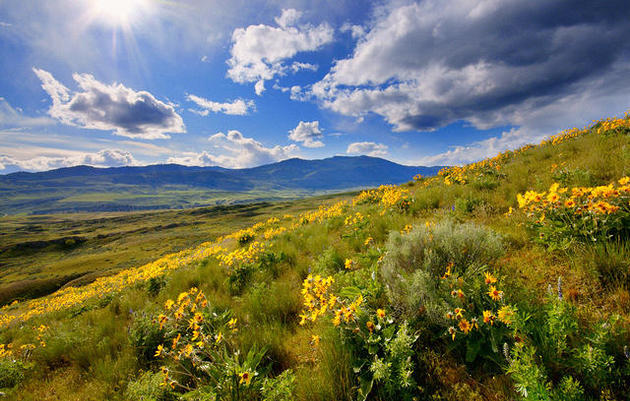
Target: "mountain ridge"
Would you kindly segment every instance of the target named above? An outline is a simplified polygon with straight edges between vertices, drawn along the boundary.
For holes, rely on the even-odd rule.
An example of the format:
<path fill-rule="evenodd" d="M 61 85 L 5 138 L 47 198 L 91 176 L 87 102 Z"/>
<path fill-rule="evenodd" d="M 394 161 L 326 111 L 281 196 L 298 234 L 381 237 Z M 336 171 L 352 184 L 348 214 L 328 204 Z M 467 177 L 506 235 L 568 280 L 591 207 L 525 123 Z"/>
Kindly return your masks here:
<path fill-rule="evenodd" d="M 385 159 L 367 156 L 336 156 L 328 158 L 311 160 L 294 158 L 252 168 L 231 169 L 215 166 L 185 166 L 177 164 L 158 164 L 145 166 L 95 167 L 82 165 L 39 172 L 16 172 L 0 176 L 0 212 L 12 214 L 21 212 L 38 213 L 76 211 L 130 210 L 152 208 L 174 208 L 253 201 L 297 198 L 303 196 L 372 187 L 384 184 L 399 184 L 411 180 L 416 173 L 425 176 L 435 175 L 443 166 L 406 166 Z"/>

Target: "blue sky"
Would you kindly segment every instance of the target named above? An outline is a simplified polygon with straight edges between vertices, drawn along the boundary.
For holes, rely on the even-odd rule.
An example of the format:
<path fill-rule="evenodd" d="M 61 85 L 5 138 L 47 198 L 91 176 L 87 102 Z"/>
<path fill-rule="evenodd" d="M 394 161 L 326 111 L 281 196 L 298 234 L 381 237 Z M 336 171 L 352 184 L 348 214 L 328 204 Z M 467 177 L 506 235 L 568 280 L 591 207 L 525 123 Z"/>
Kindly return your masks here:
<path fill-rule="evenodd" d="M 169 162 L 193 165 L 218 165 L 235 168 L 249 167 L 295 157 L 312 159 L 340 155 L 369 154 L 412 165 L 458 164 L 477 160 L 601 117 L 620 114 L 630 108 L 630 9 L 625 1 L 611 0 L 601 4 L 590 1 L 455 0 L 451 1 L 294 1 L 58 0 L 39 1 L 26 0 L 0 2 L 0 174 L 21 170 L 36 171 L 81 164 L 100 166 L 138 165 Z"/>

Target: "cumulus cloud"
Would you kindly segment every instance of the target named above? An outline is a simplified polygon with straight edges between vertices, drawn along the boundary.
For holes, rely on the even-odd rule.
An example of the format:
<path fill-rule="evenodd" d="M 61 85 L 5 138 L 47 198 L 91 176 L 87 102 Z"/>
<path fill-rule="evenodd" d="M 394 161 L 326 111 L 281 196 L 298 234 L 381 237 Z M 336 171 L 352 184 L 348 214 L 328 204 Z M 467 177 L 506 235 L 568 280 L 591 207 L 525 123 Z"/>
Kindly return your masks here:
<path fill-rule="evenodd" d="M 349 144 L 346 152 L 347 154 L 366 155 L 376 157 L 385 157 L 388 153 L 388 146 L 382 144 L 371 142 L 357 142 Z"/>
<path fill-rule="evenodd" d="M 309 122 L 300 121 L 297 127 L 289 131 L 289 135 L 288 138 L 293 141 L 302 143 L 303 146 L 310 148 L 316 148 L 325 146 L 323 142 L 322 143 L 320 139 L 324 137 L 319 127 L 319 121 L 315 121 Z"/>
<path fill-rule="evenodd" d="M 25 159 L 20 159 L 7 155 L 0 155 L 0 170 L 8 169 L 12 167 L 13 169 L 29 171 L 42 171 L 65 167 L 69 167 L 79 165 L 87 165 L 99 167 L 113 167 L 120 166 L 137 165 L 138 163 L 131 153 L 116 149 L 104 149 L 94 153 L 71 152 L 71 154 L 53 156 L 39 155 Z"/>
<path fill-rule="evenodd" d="M 278 75 L 285 75 L 288 71 L 295 72 L 306 69 L 313 70 L 318 66 L 306 63 L 297 63 L 287 64 L 287 60 L 293 57 L 300 52 L 314 51 L 333 40 L 333 30 L 326 22 L 316 26 L 309 24 L 297 25 L 302 13 L 294 9 L 285 9 L 280 16 L 275 19 L 278 27 L 260 24 L 234 30 L 232 37 L 231 57 L 227 62 L 229 67 L 227 75 L 231 80 L 240 83 L 256 82 L 255 91 L 260 96 L 265 89 L 264 82 Z"/>
<path fill-rule="evenodd" d="M 188 95 L 187 100 L 195 103 L 204 110 L 190 110 L 203 116 L 208 116 L 209 112 L 220 113 L 231 115 L 247 115 L 255 106 L 254 102 L 250 100 L 237 99 L 232 102 L 221 103 L 213 101 L 194 95 Z"/>
<path fill-rule="evenodd" d="M 329 73 L 319 82 L 313 85 L 312 93 L 324 107 L 346 115 L 359 117 L 371 112 L 380 115 L 398 131 L 417 130 L 432 130 L 460 120 L 468 121 L 478 128 L 517 124 L 541 108 L 581 92 L 588 94 L 603 88 L 610 93 L 628 93 L 630 86 L 630 23 L 630 10 L 625 0 L 611 0 L 604 4 L 590 1 L 555 1 L 535 2 L 515 0 L 453 1 L 426 0 L 419 3 L 389 6 L 377 12 L 368 32 L 359 41 L 350 57 L 337 61 Z M 629 99 L 626 95 L 626 102 L 615 109 L 627 107 Z M 578 112 L 590 112 L 588 106 Z"/>
<path fill-rule="evenodd" d="M 210 146 L 214 147 L 212 151 L 203 151 L 199 153 L 190 152 L 177 156 L 170 157 L 167 162 L 186 165 L 205 166 L 220 166 L 228 168 L 244 168 L 257 166 L 272 163 L 292 157 L 298 152 L 299 148 L 295 145 L 266 147 L 261 143 L 252 138 L 245 137 L 238 131 L 232 130 L 225 134 L 220 132 L 209 137 Z"/>
<path fill-rule="evenodd" d="M 343 34 L 344 33 L 350 32 L 352 38 L 355 39 L 359 39 L 364 37 L 366 33 L 366 31 L 364 27 L 360 25 L 353 25 L 347 22 L 341 26 L 340 30 Z"/>
<path fill-rule="evenodd" d="M 493 156 L 508 149 L 515 149 L 528 143 L 536 143 L 543 139 L 546 135 L 534 135 L 521 129 L 514 128 L 504 132 L 499 137 L 493 137 L 461 146 L 455 146 L 445 152 L 425 157 L 414 161 L 413 164 L 418 165 L 459 165 L 476 161 Z"/>
<path fill-rule="evenodd" d="M 181 133 L 186 132 L 183 120 L 176 112 L 174 106 L 158 100 L 150 93 L 145 91 L 135 91 L 120 84 L 107 85 L 96 80 L 92 75 L 76 73 L 72 76 L 82 91 L 72 92 L 45 70 L 32 68 L 42 83 L 42 87 L 52 99 L 52 105 L 48 111 L 50 116 L 65 124 L 82 128 L 102 130 L 113 130 L 114 134 L 131 138 L 154 139 L 170 138 L 166 133 Z"/>

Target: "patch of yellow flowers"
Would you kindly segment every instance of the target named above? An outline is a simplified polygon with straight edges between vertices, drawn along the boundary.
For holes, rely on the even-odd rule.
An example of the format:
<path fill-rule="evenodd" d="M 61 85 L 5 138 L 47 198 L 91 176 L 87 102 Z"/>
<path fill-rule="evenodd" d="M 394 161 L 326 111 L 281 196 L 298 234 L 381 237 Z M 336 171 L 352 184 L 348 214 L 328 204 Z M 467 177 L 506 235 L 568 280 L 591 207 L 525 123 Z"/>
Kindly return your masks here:
<path fill-rule="evenodd" d="M 123 270 L 114 275 L 100 278 L 89 284 L 81 287 L 70 287 L 56 292 L 49 296 L 20 303 L 18 311 L 10 311 L 0 314 L 0 328 L 6 327 L 15 322 L 23 322 L 37 316 L 67 310 L 81 305 L 91 300 L 101 298 L 120 291 L 126 288 L 148 280 L 162 276 L 170 272 L 211 257 L 216 257 L 224 266 L 232 267 L 239 263 L 254 263 L 265 249 L 265 243 L 255 241 L 246 248 L 229 251 L 224 245 L 229 243 L 230 239 L 237 240 L 245 235 L 263 233 L 264 239 L 270 239 L 280 234 L 297 228 L 302 224 L 317 222 L 322 222 L 330 218 L 342 215 L 349 204 L 345 201 L 341 201 L 331 206 L 321 206 L 315 211 L 302 213 L 297 218 L 298 223 L 292 223 L 289 228 L 276 226 L 282 221 L 274 216 L 263 222 L 256 223 L 250 227 L 219 238 L 214 241 L 206 242 L 194 248 L 166 255 L 156 260 L 141 266 Z M 295 219 L 292 215 L 284 215 L 283 220 Z"/>
<path fill-rule="evenodd" d="M 407 211 L 411 203 L 411 197 L 408 189 L 393 185 L 382 185 L 375 189 L 363 191 L 353 199 L 352 205 L 355 206 L 361 204 L 379 204 L 383 209 L 381 213 L 382 214 L 391 209 L 403 212 Z"/>
<path fill-rule="evenodd" d="M 542 213 L 540 217 L 544 220 L 544 212 L 560 209 L 578 215 L 586 213 L 601 214 L 609 214 L 617 212 L 628 206 L 630 198 L 630 177 L 626 176 L 605 186 L 587 187 L 576 187 L 570 188 L 562 187 L 557 183 L 552 184 L 547 192 L 528 191 L 517 195 L 518 207 L 529 213 Z"/>

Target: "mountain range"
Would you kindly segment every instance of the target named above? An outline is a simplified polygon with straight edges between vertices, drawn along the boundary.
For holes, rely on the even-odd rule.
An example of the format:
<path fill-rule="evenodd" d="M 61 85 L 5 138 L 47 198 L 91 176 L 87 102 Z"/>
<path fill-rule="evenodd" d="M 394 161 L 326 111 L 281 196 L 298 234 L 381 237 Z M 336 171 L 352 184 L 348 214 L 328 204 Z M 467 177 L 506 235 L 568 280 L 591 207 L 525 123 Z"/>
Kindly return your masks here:
<path fill-rule="evenodd" d="M 319 160 L 290 159 L 275 163 L 247 169 L 230 169 L 219 167 L 195 167 L 172 164 L 101 168 L 86 166 L 78 166 L 33 173 L 18 172 L 0 176 L 0 213 L 10 214 L 21 213 L 34 213 L 114 211 L 189 207 L 216 204 L 284 199 L 377 186 L 383 184 L 397 184 L 409 181 L 418 173 L 424 176 L 435 175 L 441 167 L 405 166 L 380 158 L 365 156 L 337 156 Z"/>

